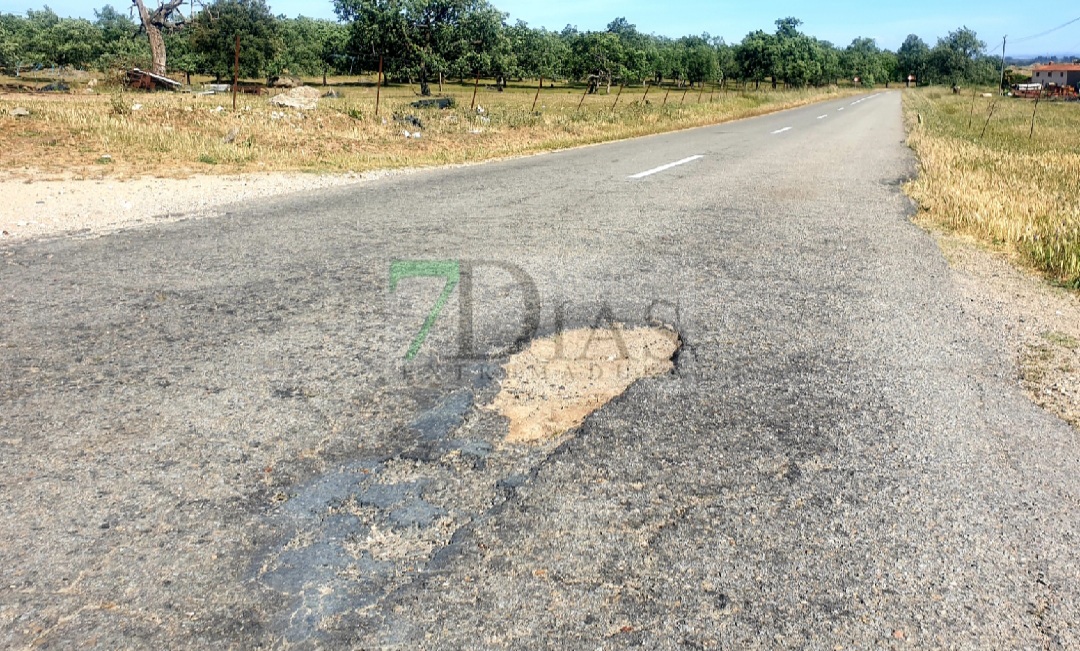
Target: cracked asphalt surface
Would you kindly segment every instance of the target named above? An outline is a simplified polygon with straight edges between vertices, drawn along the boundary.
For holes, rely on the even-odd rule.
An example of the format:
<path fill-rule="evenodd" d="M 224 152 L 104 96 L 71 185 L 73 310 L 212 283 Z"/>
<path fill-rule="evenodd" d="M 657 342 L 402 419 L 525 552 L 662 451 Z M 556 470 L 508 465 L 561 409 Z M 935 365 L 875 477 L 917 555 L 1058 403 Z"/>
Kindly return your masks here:
<path fill-rule="evenodd" d="M 690 131 L 466 168 L 447 169 L 236 206 L 223 218 L 165 224 L 90 239 L 64 238 L 0 246 L 0 646 L 7 648 L 307 648 L 1080 649 L 1080 445 L 1075 432 L 1022 396 L 1013 359 L 981 340 L 934 240 L 909 222 L 912 208 L 899 187 L 917 168 L 903 141 L 899 93 L 888 92 Z M 611 323 L 676 327 L 683 343 L 671 375 L 640 380 L 564 440 L 541 446 L 506 446 L 506 421 L 486 407 L 498 392 L 501 362 L 522 337 Z M 441 277 L 408 277 L 389 290 L 393 262 L 455 261 L 464 274 L 413 360 L 404 357 L 446 283 Z M 639 179 L 630 176 L 693 156 L 702 157 Z"/>

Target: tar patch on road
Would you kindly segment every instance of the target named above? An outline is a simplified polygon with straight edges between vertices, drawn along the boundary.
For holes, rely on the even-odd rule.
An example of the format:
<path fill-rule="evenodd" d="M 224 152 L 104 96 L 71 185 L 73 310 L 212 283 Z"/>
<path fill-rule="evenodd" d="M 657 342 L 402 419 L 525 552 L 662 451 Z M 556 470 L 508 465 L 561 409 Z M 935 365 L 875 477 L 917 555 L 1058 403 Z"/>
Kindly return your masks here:
<path fill-rule="evenodd" d="M 485 382 L 446 392 L 437 403 L 417 415 L 407 429 L 408 445 L 394 457 L 356 459 L 297 487 L 266 518 L 280 536 L 254 560 L 250 573 L 254 588 L 286 596 L 286 608 L 270 617 L 271 630 L 288 644 L 316 642 L 355 626 L 355 617 L 457 558 L 475 525 L 495 515 L 536 473 L 570 431 L 641 378 L 669 373 L 681 341 L 675 331 L 664 328 L 611 327 L 567 331 L 538 340 L 506 362 L 502 379 L 496 386 L 497 369 L 485 368 L 467 375 L 488 378 Z"/>

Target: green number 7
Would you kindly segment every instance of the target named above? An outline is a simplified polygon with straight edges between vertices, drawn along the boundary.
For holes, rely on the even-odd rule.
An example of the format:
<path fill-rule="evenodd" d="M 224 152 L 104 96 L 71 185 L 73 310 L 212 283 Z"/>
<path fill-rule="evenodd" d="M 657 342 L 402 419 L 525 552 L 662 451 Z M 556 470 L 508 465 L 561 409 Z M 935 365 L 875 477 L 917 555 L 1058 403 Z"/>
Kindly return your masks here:
<path fill-rule="evenodd" d="M 406 278 L 425 277 L 442 277 L 447 280 L 443 290 L 417 335 L 413 340 L 405 357 L 406 361 L 412 360 L 419 351 L 427 336 L 453 291 L 460 281 L 460 264 L 456 261 L 414 261 L 392 261 L 390 271 L 390 290 L 395 291 L 399 281 Z"/>

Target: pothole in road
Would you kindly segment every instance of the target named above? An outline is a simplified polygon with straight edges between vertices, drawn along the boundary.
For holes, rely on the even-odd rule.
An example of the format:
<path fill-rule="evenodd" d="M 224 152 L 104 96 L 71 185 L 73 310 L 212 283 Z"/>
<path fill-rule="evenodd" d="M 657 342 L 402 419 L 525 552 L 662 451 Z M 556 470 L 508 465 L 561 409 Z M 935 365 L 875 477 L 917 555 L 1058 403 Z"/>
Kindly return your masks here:
<path fill-rule="evenodd" d="M 528 348 L 512 356 L 504 365 L 505 374 L 500 391 L 490 407 L 510 420 L 506 443 L 539 443 L 553 439 L 580 425 L 592 413 L 623 393 L 638 379 L 670 373 L 674 367 L 673 357 L 682 343 L 674 330 L 662 327 L 626 328 L 616 324 L 609 327 L 587 328 L 564 331 L 553 336 L 534 340 Z"/>

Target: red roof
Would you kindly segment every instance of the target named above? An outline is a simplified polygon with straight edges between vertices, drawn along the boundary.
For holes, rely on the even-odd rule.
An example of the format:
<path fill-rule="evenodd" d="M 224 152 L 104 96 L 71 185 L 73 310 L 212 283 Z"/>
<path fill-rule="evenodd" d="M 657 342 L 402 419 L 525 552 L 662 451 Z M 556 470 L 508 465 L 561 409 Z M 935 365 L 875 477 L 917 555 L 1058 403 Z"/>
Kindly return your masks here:
<path fill-rule="evenodd" d="M 1045 65 L 1035 66 L 1033 68 L 1034 71 L 1055 71 L 1076 72 L 1080 72 L 1080 64 L 1049 64 Z"/>

